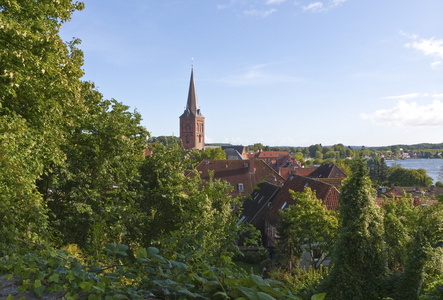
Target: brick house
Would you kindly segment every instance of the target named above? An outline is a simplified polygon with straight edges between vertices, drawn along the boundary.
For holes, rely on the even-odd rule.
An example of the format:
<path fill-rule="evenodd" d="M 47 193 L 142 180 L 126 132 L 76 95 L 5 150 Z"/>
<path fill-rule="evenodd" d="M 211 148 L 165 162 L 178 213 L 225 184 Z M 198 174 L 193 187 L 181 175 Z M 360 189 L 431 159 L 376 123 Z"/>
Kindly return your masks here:
<path fill-rule="evenodd" d="M 262 182 L 268 182 L 277 185 L 281 185 L 284 183 L 285 179 L 263 161 L 258 159 L 252 159 L 246 160 L 202 160 L 195 168 L 200 173 L 200 177 L 207 183 L 210 179 L 210 175 L 209 171 L 213 172 L 213 178 L 225 181 L 230 185 L 234 187 L 230 195 L 234 197 L 241 195 L 246 196 L 251 194 L 256 186 L 257 186 Z"/>

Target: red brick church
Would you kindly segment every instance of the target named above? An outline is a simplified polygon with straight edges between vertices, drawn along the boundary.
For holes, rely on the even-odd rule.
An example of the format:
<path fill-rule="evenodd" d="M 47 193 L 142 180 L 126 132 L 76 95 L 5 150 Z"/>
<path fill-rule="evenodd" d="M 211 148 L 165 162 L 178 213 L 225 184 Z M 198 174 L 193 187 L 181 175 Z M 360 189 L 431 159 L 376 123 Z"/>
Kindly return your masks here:
<path fill-rule="evenodd" d="M 205 119 L 200 110 L 198 104 L 195 85 L 194 80 L 193 69 L 192 67 L 187 103 L 184 113 L 180 117 L 180 138 L 182 142 L 184 149 L 197 148 L 195 149 L 203 150 L 205 145 L 204 140 L 204 123 Z"/>

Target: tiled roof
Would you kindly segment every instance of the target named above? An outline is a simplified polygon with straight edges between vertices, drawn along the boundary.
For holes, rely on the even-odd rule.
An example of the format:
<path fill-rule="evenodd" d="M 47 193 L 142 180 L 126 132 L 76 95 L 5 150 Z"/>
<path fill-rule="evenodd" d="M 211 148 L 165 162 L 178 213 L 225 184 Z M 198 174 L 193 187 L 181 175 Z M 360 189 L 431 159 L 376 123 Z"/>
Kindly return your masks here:
<path fill-rule="evenodd" d="M 270 205 L 269 209 L 263 216 L 270 224 L 276 224 L 280 218 L 279 211 L 283 208 L 296 204 L 296 203 L 289 191 L 291 190 L 295 192 L 303 192 L 305 187 L 309 187 L 316 193 L 316 197 L 321 200 L 328 209 L 337 209 L 339 206 L 339 192 L 336 187 L 324 182 L 317 180 L 297 175 L 291 175 L 289 178 L 280 190 Z"/>
<path fill-rule="evenodd" d="M 208 170 L 212 170 L 214 173 L 214 179 L 218 179 L 226 181 L 235 188 L 230 195 L 235 196 L 240 194 L 245 195 L 249 195 L 260 182 L 264 181 L 273 183 L 277 185 L 281 185 L 285 182 L 283 178 L 262 160 L 254 159 L 252 160 L 204 160 L 195 167 L 200 174 L 201 178 L 205 181 L 209 181 L 209 175 Z M 242 184 L 243 191 L 239 190 L 239 185 Z"/>
<path fill-rule="evenodd" d="M 316 167 L 313 167 L 309 168 L 297 168 L 293 170 L 293 174 L 307 177 L 314 171 L 318 168 Z"/>
<path fill-rule="evenodd" d="M 441 187 L 437 187 L 433 186 L 429 187 L 407 187 L 393 186 L 388 190 L 384 193 L 388 198 L 392 197 L 392 193 L 393 194 L 397 197 L 401 197 L 405 193 L 410 194 L 414 197 L 418 197 L 421 199 L 439 200 L 439 196 L 443 194 L 443 188 Z"/>
<path fill-rule="evenodd" d="M 264 158 L 276 158 L 282 155 L 288 155 L 290 154 L 286 151 L 262 151 L 257 153 L 256 157 L 259 158 L 263 159 Z"/>
<path fill-rule="evenodd" d="M 221 146 L 222 150 L 226 151 L 228 149 L 233 149 L 237 151 L 241 156 L 246 156 L 246 149 L 245 147 L 240 145 L 241 146 L 227 145 L 223 145 Z M 244 159 L 248 157 L 246 157 L 241 158 Z"/>
<path fill-rule="evenodd" d="M 234 148 L 222 148 L 226 154 L 226 159 L 229 160 L 242 160 L 244 159 L 240 153 Z"/>
<path fill-rule="evenodd" d="M 345 178 L 347 177 L 345 173 L 333 163 L 327 164 L 329 163 L 325 163 L 320 166 L 314 171 L 306 177 L 315 178 Z"/>
<path fill-rule="evenodd" d="M 244 200 L 243 204 L 243 208 L 242 217 L 243 221 L 252 224 L 254 224 L 255 219 L 263 208 L 268 206 L 267 204 L 273 197 L 278 191 L 280 187 L 266 182 L 262 182 L 254 190 L 250 196 Z"/>

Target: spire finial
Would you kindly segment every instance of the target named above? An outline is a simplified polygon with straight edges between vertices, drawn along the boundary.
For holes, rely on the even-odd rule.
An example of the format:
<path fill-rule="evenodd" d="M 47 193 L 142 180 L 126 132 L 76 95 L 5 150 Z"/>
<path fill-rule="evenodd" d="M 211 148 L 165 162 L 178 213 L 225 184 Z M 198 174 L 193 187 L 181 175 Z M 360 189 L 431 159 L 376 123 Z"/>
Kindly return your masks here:
<path fill-rule="evenodd" d="M 193 68 L 194 63 L 194 59 L 192 56 L 191 61 L 191 67 Z"/>

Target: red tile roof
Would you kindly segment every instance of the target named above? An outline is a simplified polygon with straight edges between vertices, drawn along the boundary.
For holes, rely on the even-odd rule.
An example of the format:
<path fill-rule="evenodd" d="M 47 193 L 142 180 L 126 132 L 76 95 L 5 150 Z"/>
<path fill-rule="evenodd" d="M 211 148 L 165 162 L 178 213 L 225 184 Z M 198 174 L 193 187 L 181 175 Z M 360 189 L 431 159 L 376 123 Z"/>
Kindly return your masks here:
<path fill-rule="evenodd" d="M 325 163 L 320 166 L 314 171 L 306 177 L 315 178 L 320 178 L 318 179 L 325 178 L 345 178 L 347 177 L 345 173 L 333 163 L 329 164 Z"/>
<path fill-rule="evenodd" d="M 279 211 L 285 207 L 296 204 L 296 203 L 289 191 L 300 192 L 304 191 L 305 187 L 309 187 L 316 192 L 316 197 L 322 201 L 324 205 L 326 205 L 328 209 L 337 209 L 339 206 L 339 192 L 336 187 L 327 183 L 317 180 L 297 175 L 292 175 L 286 182 L 280 190 L 273 201 L 268 210 L 263 216 L 270 224 L 276 224 L 280 217 Z"/>
<path fill-rule="evenodd" d="M 297 168 L 293 170 L 293 174 L 307 177 L 309 175 L 318 168 L 316 167 L 312 167 L 310 168 Z"/>
<path fill-rule="evenodd" d="M 283 177 L 282 177 L 263 161 L 258 159 L 249 160 L 204 160 L 195 167 L 200 174 L 201 178 L 205 181 L 209 181 L 209 170 L 214 171 L 214 179 L 220 179 L 228 182 L 234 189 L 231 193 L 232 196 L 236 196 L 240 194 L 245 195 L 249 195 L 258 184 L 263 181 L 279 185 L 282 185 L 285 181 Z M 239 191 L 239 184 L 243 184 L 243 191 Z"/>

